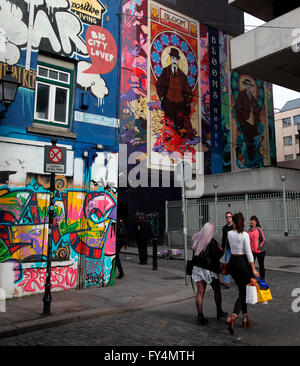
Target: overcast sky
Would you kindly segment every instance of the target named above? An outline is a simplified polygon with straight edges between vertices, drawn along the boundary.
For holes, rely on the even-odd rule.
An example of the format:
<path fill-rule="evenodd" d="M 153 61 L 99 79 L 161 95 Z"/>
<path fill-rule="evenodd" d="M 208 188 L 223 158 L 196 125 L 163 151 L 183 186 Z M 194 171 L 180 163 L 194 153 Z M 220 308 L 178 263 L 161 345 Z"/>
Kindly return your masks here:
<path fill-rule="evenodd" d="M 274 84 L 273 85 L 273 92 L 274 104 L 274 108 L 279 109 L 281 109 L 287 101 L 295 99 L 300 98 L 300 93 L 295 91 L 278 86 Z M 245 28 L 246 30 L 250 30 L 254 29 L 254 27 L 264 24 L 264 21 L 261 20 L 250 15 L 246 13 L 244 13 L 245 15 L 244 19 L 245 23 Z"/>

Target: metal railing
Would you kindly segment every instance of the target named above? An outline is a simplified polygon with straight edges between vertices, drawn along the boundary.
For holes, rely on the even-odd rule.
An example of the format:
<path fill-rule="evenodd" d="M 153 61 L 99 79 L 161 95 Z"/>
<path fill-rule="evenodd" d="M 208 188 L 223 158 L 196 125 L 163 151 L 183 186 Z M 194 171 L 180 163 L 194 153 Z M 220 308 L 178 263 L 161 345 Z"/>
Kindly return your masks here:
<path fill-rule="evenodd" d="M 257 216 L 266 235 L 287 235 L 292 237 L 300 235 L 300 192 L 280 192 L 278 193 L 250 194 L 231 196 L 219 196 L 196 199 L 187 199 L 186 204 L 187 224 L 188 234 L 192 235 L 201 229 L 205 222 L 209 221 L 216 224 L 216 236 L 220 238 L 223 226 L 225 223 L 225 212 L 230 211 L 233 213 L 242 212 L 249 227 L 249 218 L 253 215 Z M 175 231 L 182 231 L 183 226 L 181 213 L 182 205 L 182 201 L 166 201 L 166 234 Z"/>

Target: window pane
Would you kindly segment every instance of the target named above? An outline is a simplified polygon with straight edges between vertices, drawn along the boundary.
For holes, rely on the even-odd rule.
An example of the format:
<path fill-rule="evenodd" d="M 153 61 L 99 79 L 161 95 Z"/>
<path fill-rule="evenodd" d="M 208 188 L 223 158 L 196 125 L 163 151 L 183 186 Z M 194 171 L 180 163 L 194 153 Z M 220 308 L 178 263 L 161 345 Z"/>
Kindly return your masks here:
<path fill-rule="evenodd" d="M 289 160 L 293 160 L 293 154 L 288 154 L 290 155 L 284 155 L 284 157 L 286 161 Z"/>
<path fill-rule="evenodd" d="M 68 82 L 68 78 L 69 74 L 60 72 L 59 75 L 59 80 L 64 82 Z"/>
<path fill-rule="evenodd" d="M 37 88 L 37 95 L 36 112 L 36 116 L 37 118 L 48 119 L 49 107 L 49 99 L 50 87 L 47 85 L 42 84 L 38 83 Z"/>
<path fill-rule="evenodd" d="M 43 67 L 39 67 L 38 74 L 39 76 L 46 77 L 48 76 L 48 71 L 47 69 Z"/>
<path fill-rule="evenodd" d="M 292 136 L 288 136 L 284 137 L 284 146 L 288 146 L 292 145 Z"/>
<path fill-rule="evenodd" d="M 49 78 L 56 80 L 58 80 L 58 73 L 57 71 L 49 70 Z"/>
<path fill-rule="evenodd" d="M 296 115 L 298 116 L 294 116 L 294 123 L 296 124 L 300 124 L 300 115 Z"/>
<path fill-rule="evenodd" d="M 55 113 L 54 117 L 55 121 L 64 122 L 66 121 L 67 99 L 67 95 L 68 91 L 65 89 L 63 89 L 58 87 L 56 88 L 55 105 Z"/>
<path fill-rule="evenodd" d="M 291 118 L 289 117 L 287 118 L 282 119 L 283 125 L 283 127 L 290 127 L 291 125 Z"/>

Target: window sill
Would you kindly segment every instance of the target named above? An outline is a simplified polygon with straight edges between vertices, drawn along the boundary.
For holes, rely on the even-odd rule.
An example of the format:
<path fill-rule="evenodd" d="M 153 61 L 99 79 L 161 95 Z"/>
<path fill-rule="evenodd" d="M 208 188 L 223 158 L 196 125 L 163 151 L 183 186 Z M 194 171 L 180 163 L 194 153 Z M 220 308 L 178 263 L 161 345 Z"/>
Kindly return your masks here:
<path fill-rule="evenodd" d="M 75 139 L 77 138 L 77 134 L 69 131 L 63 128 L 56 127 L 54 128 L 41 126 L 41 125 L 36 126 L 38 125 L 33 124 L 33 126 L 28 126 L 27 128 L 27 132 L 35 133 L 39 134 L 56 136 L 68 138 Z"/>

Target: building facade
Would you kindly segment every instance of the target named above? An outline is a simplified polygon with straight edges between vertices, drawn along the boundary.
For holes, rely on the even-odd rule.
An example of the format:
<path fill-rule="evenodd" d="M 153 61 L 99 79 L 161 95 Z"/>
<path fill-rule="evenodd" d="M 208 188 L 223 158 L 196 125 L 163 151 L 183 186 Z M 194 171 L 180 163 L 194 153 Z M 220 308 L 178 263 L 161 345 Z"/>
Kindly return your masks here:
<path fill-rule="evenodd" d="M 120 142 L 124 149 L 124 155 L 128 156 L 128 164 L 119 165 L 121 174 L 125 173 L 124 166 L 128 170 L 120 182 L 119 199 L 123 214 L 129 223 L 129 232 L 134 233 L 130 226 L 134 224 L 136 212 L 143 211 L 150 216 L 157 212 L 160 216 L 160 235 L 164 229 L 165 200 L 180 200 L 180 185 L 176 187 L 173 174 L 177 165 L 185 156 L 189 156 L 195 174 L 201 173 L 206 176 L 234 172 L 276 164 L 276 154 L 273 109 L 272 85 L 245 73 L 231 72 L 230 57 L 230 41 L 232 36 L 218 29 L 216 20 L 213 27 L 199 20 L 200 15 L 187 13 L 184 8 L 172 7 L 169 1 L 158 1 L 142 0 L 138 2 L 124 1 L 123 6 L 121 75 L 120 122 Z M 185 76 L 173 81 L 170 73 L 172 57 L 176 53 L 180 70 Z M 171 114 L 166 103 L 167 98 L 175 110 L 181 102 L 185 104 L 177 115 Z M 167 171 L 171 176 L 169 186 L 164 185 L 164 175 Z M 185 77 L 189 86 L 182 92 Z M 189 98 L 181 97 L 184 93 L 189 94 Z M 201 14 L 201 5 L 197 13 Z"/>
<path fill-rule="evenodd" d="M 118 173 L 119 59 L 120 1 L 75 0 L 43 1 L 28 0 L 16 1 L 3 0 L 0 9 L 0 80 L 9 74 L 20 83 L 16 98 L 0 123 L 0 287 L 5 289 L 7 297 L 28 295 L 44 291 L 48 246 L 52 245 L 51 285 L 53 290 L 62 290 L 75 287 L 106 286 L 114 282 L 114 270 Z M 52 244 L 48 240 L 49 229 L 50 169 L 56 170 L 54 196 L 54 220 L 52 230 Z M 65 158 L 65 171 L 58 166 Z M 54 150 L 51 141 L 54 137 L 57 141 Z"/>
<path fill-rule="evenodd" d="M 228 4 L 235 8 L 243 11 L 265 21 L 265 24 L 239 36 L 232 40 L 231 45 L 231 56 L 232 68 L 236 71 L 242 73 L 249 73 L 255 77 L 263 79 L 274 84 L 298 91 L 300 91 L 300 36 L 299 23 L 300 11 L 299 2 L 295 0 L 282 1 L 278 0 L 228 0 Z"/>
<path fill-rule="evenodd" d="M 279 112 L 275 114 L 275 128 L 276 136 L 277 158 L 277 162 L 289 161 L 300 158 L 299 149 L 299 140 L 298 125 L 300 128 L 300 99 L 298 99 L 287 102 Z"/>

